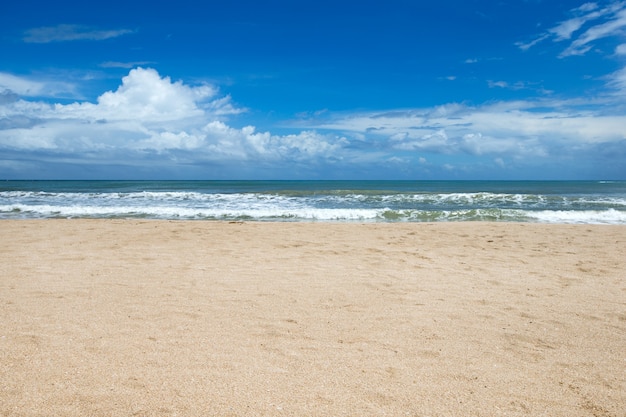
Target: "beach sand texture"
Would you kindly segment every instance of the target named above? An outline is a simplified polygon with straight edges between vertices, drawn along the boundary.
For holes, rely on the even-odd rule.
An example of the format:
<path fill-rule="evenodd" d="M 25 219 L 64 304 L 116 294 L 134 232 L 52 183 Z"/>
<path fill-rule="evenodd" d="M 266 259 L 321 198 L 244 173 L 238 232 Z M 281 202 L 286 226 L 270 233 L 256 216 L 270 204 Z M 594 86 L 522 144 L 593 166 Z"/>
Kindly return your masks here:
<path fill-rule="evenodd" d="M 7 220 L 0 223 L 0 416 L 569 416 L 626 416 L 626 226 L 558 225 L 498 223 L 408 223 L 364 224 L 106 220 Z"/>

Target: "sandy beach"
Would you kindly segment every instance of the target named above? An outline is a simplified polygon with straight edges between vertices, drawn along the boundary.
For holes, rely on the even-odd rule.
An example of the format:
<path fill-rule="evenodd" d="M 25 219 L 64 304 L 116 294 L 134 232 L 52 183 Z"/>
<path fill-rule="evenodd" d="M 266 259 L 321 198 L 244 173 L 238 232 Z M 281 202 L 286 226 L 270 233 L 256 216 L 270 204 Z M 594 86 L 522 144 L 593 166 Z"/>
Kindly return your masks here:
<path fill-rule="evenodd" d="M 585 416 L 626 416 L 626 226 L 558 225 L 499 223 L 407 223 L 363 224 L 108 220 L 0 220 L 0 416 Z"/>

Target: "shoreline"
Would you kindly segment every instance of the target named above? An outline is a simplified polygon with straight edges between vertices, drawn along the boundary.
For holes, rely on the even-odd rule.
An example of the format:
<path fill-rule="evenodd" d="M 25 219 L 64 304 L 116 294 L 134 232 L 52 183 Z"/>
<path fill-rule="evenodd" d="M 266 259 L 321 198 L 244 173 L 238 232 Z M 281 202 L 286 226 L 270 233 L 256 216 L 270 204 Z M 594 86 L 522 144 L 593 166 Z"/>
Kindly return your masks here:
<path fill-rule="evenodd" d="M 561 416 L 620 415 L 626 403 L 626 357 L 626 284 L 625 269 L 626 225 L 481 222 L 389 223 L 86 219 L 0 220 L 0 387 L 0 413 L 4 415 L 336 415 L 542 415 Z"/>

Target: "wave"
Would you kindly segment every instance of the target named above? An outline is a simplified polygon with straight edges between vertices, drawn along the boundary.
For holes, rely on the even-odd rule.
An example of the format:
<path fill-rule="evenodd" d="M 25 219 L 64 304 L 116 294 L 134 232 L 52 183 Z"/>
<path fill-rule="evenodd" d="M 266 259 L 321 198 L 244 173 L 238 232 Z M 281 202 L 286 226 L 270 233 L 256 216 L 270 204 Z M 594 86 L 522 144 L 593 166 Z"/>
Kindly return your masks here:
<path fill-rule="evenodd" d="M 298 190 L 219 193 L 190 190 L 175 190 L 159 191 L 143 190 L 102 192 L 0 191 L 0 218 L 133 218 L 286 221 L 437 222 L 442 221 L 502 221 L 571 223 L 626 224 L 626 196 L 622 194 L 550 194 L 479 192 L 419 192 L 338 189 L 334 190 Z"/>
<path fill-rule="evenodd" d="M 166 192 L 158 191 L 86 193 L 30 191 L 8 191 L 0 192 L 0 199 L 16 199 L 45 200 L 49 199 L 74 200 L 86 199 L 93 200 L 196 201 L 205 201 L 243 199 L 269 200 L 274 199 L 295 199 L 326 200 L 334 202 L 345 201 L 352 201 L 364 203 L 386 202 L 397 203 L 409 202 L 416 203 L 444 204 L 448 203 L 461 204 L 491 204 L 495 205 L 504 204 L 540 204 L 545 203 L 572 204 L 576 203 L 599 204 L 614 204 L 626 207 L 626 198 L 621 196 L 585 195 L 578 196 L 560 195 L 491 193 L 487 192 L 459 193 L 417 193 L 372 191 L 356 193 L 348 190 L 330 190 L 321 192 L 300 191 L 234 193 L 205 193 L 193 191 L 170 191 Z"/>
<path fill-rule="evenodd" d="M 0 207 L 0 217 L 5 218 L 137 218 L 207 220 L 245 220 L 268 221 L 334 221 L 429 222 L 480 221 L 560 223 L 569 224 L 626 224 L 626 212 L 611 209 L 603 210 L 568 211 L 561 210 L 553 211 L 545 210 L 539 211 L 490 208 L 488 209 L 440 210 L 395 210 L 387 208 L 377 209 L 301 208 L 214 208 L 199 208 L 156 206 L 145 206 L 141 207 L 125 206 L 104 207 L 100 206 L 56 206 L 46 205 L 34 206 L 12 205 Z"/>

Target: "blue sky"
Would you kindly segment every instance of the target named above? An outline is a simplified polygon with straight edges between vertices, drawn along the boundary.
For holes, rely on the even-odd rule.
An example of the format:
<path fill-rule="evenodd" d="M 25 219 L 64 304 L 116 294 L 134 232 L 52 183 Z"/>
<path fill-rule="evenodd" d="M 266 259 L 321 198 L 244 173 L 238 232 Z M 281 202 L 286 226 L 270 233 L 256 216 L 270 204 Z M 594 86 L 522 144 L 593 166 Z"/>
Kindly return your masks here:
<path fill-rule="evenodd" d="M 0 179 L 22 179 L 626 179 L 626 1 L 454 0 L 422 1 L 275 0 L 265 1 L 164 1 L 50 2 L 24 0 L 3 3 L 0 21 Z"/>

